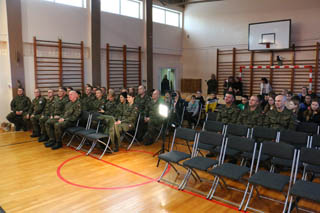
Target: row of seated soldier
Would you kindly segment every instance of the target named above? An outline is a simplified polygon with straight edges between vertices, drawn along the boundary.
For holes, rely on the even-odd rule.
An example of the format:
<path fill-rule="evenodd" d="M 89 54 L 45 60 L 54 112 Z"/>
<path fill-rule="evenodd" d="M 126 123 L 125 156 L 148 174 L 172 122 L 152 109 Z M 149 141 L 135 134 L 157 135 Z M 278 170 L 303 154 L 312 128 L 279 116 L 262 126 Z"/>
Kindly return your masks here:
<path fill-rule="evenodd" d="M 47 98 L 41 95 L 40 89 L 35 89 L 34 93 L 35 97 L 31 102 L 29 98 L 24 95 L 24 89 L 20 87 L 17 91 L 17 96 L 11 101 L 11 111 L 7 117 L 8 121 L 14 124 L 17 132 L 22 129 L 26 131 L 30 119 L 32 126 L 32 133 L 31 137 L 39 137 L 38 142 L 44 142 L 44 147 L 50 147 L 54 150 L 62 147 L 62 135 L 65 129 L 75 125 L 80 116 L 82 111 L 95 112 L 100 113 L 99 119 L 103 125 L 104 132 L 110 136 L 113 150 L 118 151 L 122 133 L 126 131 L 134 130 L 138 116 L 140 115 L 139 128 L 137 134 L 137 140 L 142 142 L 146 145 L 150 145 L 154 143 L 165 119 L 159 115 L 159 104 L 165 104 L 169 105 L 171 92 L 167 92 L 164 97 L 160 97 L 160 90 L 153 90 L 150 96 L 143 85 L 139 85 L 136 96 L 133 89 L 130 90 L 122 89 L 118 96 L 113 89 L 109 89 L 107 94 L 102 88 L 97 87 L 94 89 L 91 85 L 87 85 L 84 95 L 70 88 L 59 88 L 56 96 L 51 88 L 47 92 Z M 215 94 L 209 94 L 206 102 L 200 91 L 192 96 L 189 103 L 182 99 L 179 91 L 176 91 L 173 99 L 172 108 L 172 112 L 169 117 L 169 121 L 172 126 L 180 126 L 184 118 L 189 121 L 189 126 L 195 123 L 195 116 L 203 109 L 208 111 L 217 109 L 217 120 L 226 124 L 233 123 L 245 125 L 252 128 L 258 126 L 263 126 L 278 129 L 290 129 L 294 130 L 299 122 L 303 121 L 319 123 L 320 117 L 319 103 L 317 99 L 307 94 L 303 96 L 292 96 L 281 94 L 277 95 L 273 93 L 268 94 L 263 97 L 256 95 L 251 96 L 250 99 L 243 97 L 241 103 L 236 106 L 234 93 L 227 92 L 224 97 L 225 104 L 222 104 L 216 107 L 218 99 Z M 213 103 L 215 107 L 210 107 Z"/>

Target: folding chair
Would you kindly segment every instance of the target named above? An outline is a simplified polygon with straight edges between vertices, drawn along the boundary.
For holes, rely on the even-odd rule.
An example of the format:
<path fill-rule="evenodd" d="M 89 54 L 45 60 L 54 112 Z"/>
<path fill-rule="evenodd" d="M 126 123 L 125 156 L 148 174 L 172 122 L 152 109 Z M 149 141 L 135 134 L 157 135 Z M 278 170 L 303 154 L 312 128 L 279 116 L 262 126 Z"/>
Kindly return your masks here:
<path fill-rule="evenodd" d="M 300 122 L 297 127 L 296 131 L 308 133 L 308 135 L 314 135 L 319 134 L 319 125 L 317 123 L 307 122 Z"/>
<path fill-rule="evenodd" d="M 257 147 L 261 142 L 266 141 L 277 141 L 278 139 L 278 131 L 272 128 L 270 128 L 258 126 L 259 127 L 254 127 L 251 132 L 251 138 L 257 143 Z M 252 153 L 250 152 L 243 152 L 241 155 L 243 158 L 241 165 L 247 161 L 252 159 Z M 270 156 L 261 154 L 260 161 L 265 161 L 271 158 L 270 157 Z M 257 153 L 259 152 L 256 152 L 255 160 L 257 157 Z"/>
<path fill-rule="evenodd" d="M 195 151 L 197 140 L 198 135 L 196 131 L 192 129 L 182 128 L 180 127 L 175 129 L 172 141 L 170 152 L 168 152 L 158 155 L 158 158 L 166 162 L 166 164 L 165 168 L 163 172 L 158 180 L 158 182 L 161 180 L 165 173 L 168 168 L 169 165 L 174 169 L 178 176 L 180 174 L 173 164 L 176 164 L 183 167 L 183 165 L 179 163 L 181 162 L 181 161 L 192 157 Z M 174 149 L 174 145 L 176 141 L 177 138 L 187 141 L 194 141 L 192 153 L 190 154 L 181 151 L 175 150 Z"/>
<path fill-rule="evenodd" d="M 296 148 L 299 149 L 302 147 L 308 147 L 309 145 L 309 137 L 307 133 L 302 132 L 298 132 L 290 130 L 282 130 L 280 131 L 279 142 L 282 143 L 286 143 L 292 145 Z M 292 161 L 290 160 L 280 159 L 276 157 L 273 157 L 271 161 L 272 165 L 271 167 L 271 171 L 274 171 L 275 167 L 278 166 L 282 166 L 288 168 L 290 168 L 292 164 Z M 300 164 L 300 167 L 302 167 L 302 164 Z"/>
<path fill-rule="evenodd" d="M 207 131 L 214 132 L 222 134 L 224 134 L 225 126 L 226 125 L 221 122 L 208 120 L 208 121 L 205 122 L 203 126 L 203 130 Z"/>
<path fill-rule="evenodd" d="M 86 154 L 87 155 L 88 155 L 92 152 L 95 147 L 97 143 L 100 143 L 104 145 L 105 147 L 102 153 L 99 158 L 99 160 L 101 159 L 107 150 L 108 148 L 110 152 L 113 153 L 113 151 L 110 147 L 110 142 L 111 140 L 108 134 L 105 134 L 101 132 L 97 132 L 97 133 L 90 134 L 85 136 L 86 139 L 93 142 L 90 148 Z M 107 142 L 106 142 L 102 140 L 106 138 L 107 138 Z"/>
<path fill-rule="evenodd" d="M 89 129 L 91 121 L 92 114 L 90 112 L 86 111 L 82 111 L 81 114 L 80 118 L 77 122 L 77 125 L 74 127 L 67 128 L 64 133 L 62 137 L 62 140 L 64 136 L 68 134 L 72 136 L 68 143 L 67 142 L 67 146 L 71 146 L 70 145 L 75 137 L 78 136 L 74 133 L 81 131 Z"/>
<path fill-rule="evenodd" d="M 320 174 L 320 166 L 312 165 L 306 164 L 308 163 L 303 163 L 304 168 L 303 171 L 303 175 L 302 179 L 305 180 L 307 180 L 308 174 L 310 174 L 311 172 L 312 176 L 311 179 L 313 179 L 313 177 Z M 314 136 L 310 137 L 309 147 L 311 148 L 318 149 L 320 148 L 320 135 L 312 135 Z"/>
<path fill-rule="evenodd" d="M 199 108 L 197 121 L 194 127 L 195 130 L 198 126 L 199 125 L 202 113 L 203 108 L 202 110 L 202 105 L 200 102 Z"/>
<path fill-rule="evenodd" d="M 208 112 L 206 116 L 205 122 L 206 121 L 216 121 L 217 117 L 217 112 Z"/>
<path fill-rule="evenodd" d="M 237 150 L 241 153 L 251 153 L 253 156 L 256 153 L 257 143 L 252 139 L 236 136 L 229 136 L 226 140 L 224 147 L 224 150 L 222 159 L 222 164 L 207 172 L 215 176 L 212 186 L 207 196 L 210 200 L 213 199 L 216 189 L 220 181 L 221 181 L 226 188 L 229 188 L 224 179 L 227 178 L 239 182 L 241 182 L 247 185 L 244 194 L 248 193 L 249 184 L 244 178 L 245 175 L 249 174 L 249 179 L 253 173 L 254 163 L 255 159 L 252 158 L 250 168 L 243 166 L 231 163 L 227 163 L 223 162 L 224 161 L 225 151 L 228 147 L 232 149 Z M 238 207 L 240 210 L 245 200 L 245 195 Z"/>
<path fill-rule="evenodd" d="M 135 130 L 133 131 L 128 131 L 124 133 L 124 137 L 128 139 L 129 142 L 130 140 L 130 143 L 127 148 L 127 150 L 129 150 L 133 144 L 135 142 L 140 143 L 138 142 L 140 141 L 136 140 L 136 136 L 138 131 L 140 120 L 140 112 L 139 114 L 135 124 Z M 121 140 L 120 144 L 122 142 Z M 131 141 L 130 139 L 131 137 Z"/>
<path fill-rule="evenodd" d="M 86 136 L 87 136 L 94 133 L 98 133 L 99 127 L 100 129 L 100 124 L 101 120 L 97 118 L 100 116 L 100 113 L 96 112 L 94 112 L 91 116 L 90 126 L 89 129 L 79 131 L 75 133 L 75 135 L 81 138 L 82 138 L 80 143 L 76 149 L 76 150 L 80 150 L 84 144 L 86 140 Z"/>
<path fill-rule="evenodd" d="M 191 174 L 194 173 L 198 178 L 201 182 L 201 180 L 199 176 L 195 170 L 206 171 L 221 162 L 221 155 L 223 148 L 224 136 L 220 134 L 212 132 L 204 131 L 203 131 L 199 133 L 198 144 L 197 142 L 196 152 L 193 158 L 190 159 L 183 162 L 183 166 L 188 169 L 188 170 L 184 178 L 179 187 L 180 190 L 183 190 L 186 186 Z M 197 156 L 200 150 L 204 150 L 209 151 L 213 149 L 218 146 L 222 148 L 221 149 L 220 154 L 218 159 L 214 159 L 208 158 L 201 156 Z"/>
<path fill-rule="evenodd" d="M 248 180 L 249 184 L 251 187 L 250 191 L 244 210 L 245 212 L 248 209 L 257 211 L 258 210 L 250 207 L 249 206 L 253 193 L 253 188 L 257 193 L 258 197 L 282 203 L 281 201 L 270 198 L 260 195 L 258 188 L 257 186 L 272 190 L 284 193 L 285 199 L 284 205 L 283 212 L 285 211 L 287 206 L 289 194 L 292 184 L 293 180 L 296 158 L 297 151 L 294 146 L 284 143 L 266 142 L 262 142 L 260 146 L 255 172 Z M 289 176 L 260 169 L 259 164 L 260 166 L 260 160 L 261 154 L 264 154 L 281 159 L 290 160 L 292 161 L 290 176 Z M 286 185 L 288 185 L 288 189 L 285 191 Z M 246 195 L 244 194 L 244 200 Z"/>
<path fill-rule="evenodd" d="M 295 201 L 295 205 L 294 207 L 298 210 L 299 209 L 298 204 L 299 199 L 301 198 L 313 201 L 314 202 L 320 203 L 320 183 L 312 182 L 303 179 L 299 180 L 296 181 L 296 178 L 299 165 L 299 162 L 304 163 L 315 166 L 320 167 L 320 150 L 315 149 L 311 148 L 307 148 L 303 147 L 304 148 L 301 148 L 300 152 L 297 158 L 294 178 L 294 182 L 292 188 L 290 192 L 290 203 L 288 208 L 288 212 L 291 212 L 292 202 L 293 198 Z M 317 211 L 320 209 L 316 210 Z"/>

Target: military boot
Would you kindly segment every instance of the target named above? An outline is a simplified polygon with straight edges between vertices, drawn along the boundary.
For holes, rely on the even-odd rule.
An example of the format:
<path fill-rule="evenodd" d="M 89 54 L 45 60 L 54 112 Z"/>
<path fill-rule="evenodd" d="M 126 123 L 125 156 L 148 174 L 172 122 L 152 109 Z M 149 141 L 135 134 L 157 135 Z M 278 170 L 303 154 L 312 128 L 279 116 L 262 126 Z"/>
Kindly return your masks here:
<path fill-rule="evenodd" d="M 38 142 L 41 142 L 48 141 L 48 139 L 49 139 L 47 135 L 41 135 L 38 140 Z"/>
<path fill-rule="evenodd" d="M 44 143 L 44 146 L 48 148 L 54 146 L 56 142 L 55 141 L 55 140 L 50 139 L 48 142 Z"/>
<path fill-rule="evenodd" d="M 54 150 L 58 149 L 62 147 L 62 142 L 61 141 L 57 141 L 54 146 L 51 147 L 52 150 Z"/>
<path fill-rule="evenodd" d="M 35 137 L 39 137 L 41 135 L 37 132 L 34 132 L 33 130 L 32 135 L 30 135 L 30 137 L 35 138 Z"/>

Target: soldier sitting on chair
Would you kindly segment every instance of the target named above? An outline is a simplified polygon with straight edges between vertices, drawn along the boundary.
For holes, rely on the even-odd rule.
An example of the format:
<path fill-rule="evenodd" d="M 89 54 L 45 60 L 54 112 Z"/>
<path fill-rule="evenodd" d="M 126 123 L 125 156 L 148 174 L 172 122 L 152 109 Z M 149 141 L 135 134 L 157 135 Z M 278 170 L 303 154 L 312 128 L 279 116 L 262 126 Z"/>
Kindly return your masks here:
<path fill-rule="evenodd" d="M 39 120 L 44 109 L 45 108 L 46 100 L 45 98 L 41 96 L 41 92 L 39 89 L 35 89 L 34 94 L 35 94 L 35 98 L 32 101 L 31 106 L 29 110 L 27 116 L 26 114 L 26 119 L 30 119 L 32 124 L 33 130 L 31 137 L 39 137 L 40 135 L 40 131 Z"/>
<path fill-rule="evenodd" d="M 277 95 L 275 99 L 275 109 L 267 112 L 265 117 L 264 124 L 267 127 L 277 129 L 288 129 L 295 130 L 295 119 L 292 111 L 288 110 L 285 106 L 286 100 L 286 96 L 281 95 Z"/>
<path fill-rule="evenodd" d="M 155 90 L 152 95 L 152 100 L 148 103 L 146 111 L 146 116 L 143 121 L 147 124 L 146 128 L 141 130 L 146 133 L 145 134 L 143 138 L 144 145 L 150 145 L 154 143 L 157 136 L 161 128 L 161 127 L 163 120 L 159 113 L 159 106 L 162 102 L 160 99 L 160 92 L 159 90 Z"/>
<path fill-rule="evenodd" d="M 17 96 L 11 101 L 11 108 L 12 112 L 7 115 L 7 120 L 15 125 L 15 130 L 19 132 L 22 127 L 24 131 L 27 131 L 27 122 L 25 118 L 26 114 L 27 114 L 31 103 L 29 98 L 28 97 L 24 95 L 24 89 L 22 88 L 18 88 L 17 92 Z"/>
<path fill-rule="evenodd" d="M 74 126 L 81 113 L 81 102 L 80 104 L 78 93 L 75 91 L 70 91 L 69 94 L 69 98 L 70 100 L 65 107 L 65 110 L 62 116 L 60 116 L 58 120 L 54 120 L 56 121 L 48 123 L 49 136 L 48 147 L 52 145 L 52 150 L 58 149 L 62 147 L 62 135 L 64 130 L 69 127 Z"/>
<path fill-rule="evenodd" d="M 240 112 L 238 119 L 238 124 L 243 125 L 245 125 L 251 128 L 253 128 L 257 126 L 262 126 L 263 124 L 263 116 L 262 111 L 260 106 L 259 108 L 259 100 L 257 96 L 251 96 L 248 107 L 244 108 L 244 110 Z"/>
<path fill-rule="evenodd" d="M 54 91 L 51 89 L 49 89 L 47 93 L 48 97 L 45 107 L 41 116 L 39 120 L 39 123 L 41 131 L 41 135 L 38 140 L 38 142 L 40 142 L 47 141 L 48 139 L 47 133 L 45 128 L 45 124 L 48 119 L 49 119 L 51 114 L 53 113 L 54 107 L 54 100 L 55 102 Z"/>

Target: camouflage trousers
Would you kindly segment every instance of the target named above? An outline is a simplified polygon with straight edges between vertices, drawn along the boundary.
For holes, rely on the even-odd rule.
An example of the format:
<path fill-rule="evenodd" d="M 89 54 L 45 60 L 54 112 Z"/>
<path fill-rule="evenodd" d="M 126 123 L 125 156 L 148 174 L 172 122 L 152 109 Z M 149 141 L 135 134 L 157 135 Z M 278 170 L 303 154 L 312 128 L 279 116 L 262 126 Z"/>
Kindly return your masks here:
<path fill-rule="evenodd" d="M 35 115 L 32 117 L 30 117 L 30 120 L 32 124 L 32 128 L 34 133 L 39 134 L 40 134 L 40 124 L 39 122 L 41 115 Z"/>
<path fill-rule="evenodd" d="M 61 142 L 62 140 L 62 135 L 65 129 L 69 127 L 74 126 L 74 123 L 72 122 L 67 121 L 59 122 L 59 119 L 56 119 L 52 118 L 54 119 L 49 119 L 46 123 L 46 129 L 49 139 L 49 140 L 53 140 L 57 142 Z"/>
<path fill-rule="evenodd" d="M 25 113 L 21 115 L 16 115 L 15 112 L 12 112 L 8 114 L 7 117 L 6 117 L 9 122 L 13 123 L 16 127 L 16 129 L 20 129 L 22 127 L 26 127 L 27 125 L 27 121 L 28 121 L 25 117 L 26 113 Z"/>
<path fill-rule="evenodd" d="M 120 136 L 122 132 L 126 132 L 134 128 L 134 126 L 130 124 L 126 123 L 123 123 L 119 124 L 114 124 L 109 130 L 109 134 L 113 147 L 118 146 L 119 146 Z"/>
<path fill-rule="evenodd" d="M 40 129 L 41 135 L 43 135 L 47 136 L 48 134 L 46 131 L 46 127 L 45 125 L 46 121 L 50 118 L 47 116 L 41 116 L 39 120 Z"/>

